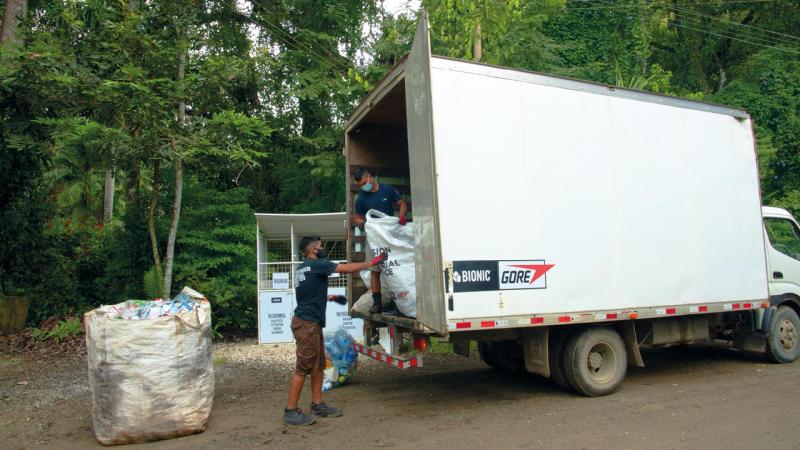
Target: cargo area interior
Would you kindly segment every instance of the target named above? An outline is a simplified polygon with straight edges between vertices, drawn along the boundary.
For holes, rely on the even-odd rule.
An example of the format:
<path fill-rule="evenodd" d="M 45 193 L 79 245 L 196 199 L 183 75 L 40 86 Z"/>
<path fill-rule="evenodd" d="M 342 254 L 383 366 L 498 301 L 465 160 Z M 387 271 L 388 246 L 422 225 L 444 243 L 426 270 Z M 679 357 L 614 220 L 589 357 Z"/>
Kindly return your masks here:
<path fill-rule="evenodd" d="M 356 198 L 361 189 L 351 176 L 357 168 L 366 168 L 380 184 L 386 183 L 395 186 L 408 206 L 408 219 L 413 221 L 412 204 L 410 193 L 410 181 L 404 80 L 401 79 L 381 98 L 373 104 L 362 118 L 348 133 L 348 172 L 349 176 L 348 213 L 354 212 Z M 367 245 L 363 232 L 355 232 L 354 224 L 350 221 L 350 241 L 348 252 L 351 261 L 364 261 L 366 257 Z M 352 302 L 357 300 L 370 288 L 363 283 L 358 275 L 354 274 L 350 282 Z"/>

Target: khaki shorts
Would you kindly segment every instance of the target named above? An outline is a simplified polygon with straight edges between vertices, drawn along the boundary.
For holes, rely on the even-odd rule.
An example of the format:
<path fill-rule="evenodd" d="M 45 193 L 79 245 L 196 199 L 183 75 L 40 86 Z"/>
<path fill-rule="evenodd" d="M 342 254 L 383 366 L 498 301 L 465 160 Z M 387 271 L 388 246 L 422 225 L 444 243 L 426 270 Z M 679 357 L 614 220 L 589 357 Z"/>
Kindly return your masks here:
<path fill-rule="evenodd" d="M 295 373 L 302 376 L 310 375 L 313 371 L 322 371 L 325 367 L 326 361 L 322 328 L 320 324 L 293 317 L 291 324 L 292 332 L 296 342 L 296 364 Z"/>

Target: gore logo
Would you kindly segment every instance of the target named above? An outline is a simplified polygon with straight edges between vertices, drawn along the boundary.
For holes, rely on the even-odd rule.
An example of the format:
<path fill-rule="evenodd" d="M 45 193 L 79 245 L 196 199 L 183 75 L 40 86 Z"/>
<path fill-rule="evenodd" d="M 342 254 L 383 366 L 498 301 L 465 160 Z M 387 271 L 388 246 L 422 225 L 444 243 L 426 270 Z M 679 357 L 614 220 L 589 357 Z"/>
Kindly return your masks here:
<path fill-rule="evenodd" d="M 522 270 L 518 271 L 505 271 L 502 273 L 501 280 L 502 283 L 512 283 L 523 282 L 527 283 L 531 280 L 532 276 L 532 272 L 529 270 Z"/>
<path fill-rule="evenodd" d="M 546 264 L 544 260 L 532 260 L 530 261 L 499 261 L 498 264 L 500 275 L 499 289 L 531 289 L 546 288 L 546 278 L 544 276 L 555 264 Z"/>

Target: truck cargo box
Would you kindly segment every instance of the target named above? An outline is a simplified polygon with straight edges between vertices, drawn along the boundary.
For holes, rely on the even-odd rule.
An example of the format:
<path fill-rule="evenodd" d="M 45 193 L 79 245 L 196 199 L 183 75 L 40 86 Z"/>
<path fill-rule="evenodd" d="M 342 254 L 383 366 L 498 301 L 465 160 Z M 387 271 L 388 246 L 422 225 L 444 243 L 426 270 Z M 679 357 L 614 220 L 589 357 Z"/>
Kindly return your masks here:
<path fill-rule="evenodd" d="M 431 56 L 427 27 L 422 23 L 410 53 L 376 87 L 347 121 L 345 151 L 349 175 L 356 167 L 366 167 L 382 181 L 396 185 L 409 201 L 416 232 L 417 320 L 404 319 L 406 326 L 441 334 L 483 327 L 503 328 L 616 319 L 756 308 L 768 297 L 767 271 L 761 219 L 758 171 L 751 119 L 743 110 L 547 75 Z M 364 259 L 365 240 L 351 228 L 348 258 Z M 358 187 L 348 175 L 348 212 L 351 216 Z M 352 277 L 347 285 L 355 298 L 367 288 Z"/>

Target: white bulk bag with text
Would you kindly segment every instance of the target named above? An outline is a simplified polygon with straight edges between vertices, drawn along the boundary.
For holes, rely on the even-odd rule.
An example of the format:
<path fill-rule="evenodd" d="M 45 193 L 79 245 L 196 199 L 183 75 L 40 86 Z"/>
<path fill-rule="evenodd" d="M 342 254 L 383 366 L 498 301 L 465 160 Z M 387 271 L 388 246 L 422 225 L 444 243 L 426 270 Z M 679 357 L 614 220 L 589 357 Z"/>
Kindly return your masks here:
<path fill-rule="evenodd" d="M 381 265 L 381 290 L 383 297 L 394 301 L 398 309 L 403 315 L 416 318 L 416 301 L 415 271 L 414 262 L 414 241 L 413 222 L 400 226 L 398 218 L 389 216 L 375 209 L 367 211 L 365 228 L 369 250 L 368 260 L 382 253 L 387 253 L 388 257 Z"/>

